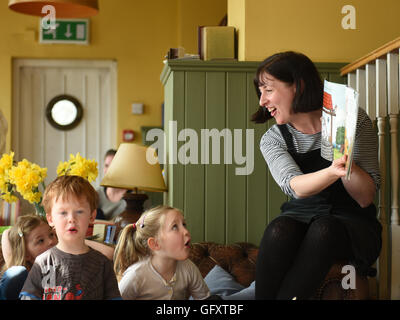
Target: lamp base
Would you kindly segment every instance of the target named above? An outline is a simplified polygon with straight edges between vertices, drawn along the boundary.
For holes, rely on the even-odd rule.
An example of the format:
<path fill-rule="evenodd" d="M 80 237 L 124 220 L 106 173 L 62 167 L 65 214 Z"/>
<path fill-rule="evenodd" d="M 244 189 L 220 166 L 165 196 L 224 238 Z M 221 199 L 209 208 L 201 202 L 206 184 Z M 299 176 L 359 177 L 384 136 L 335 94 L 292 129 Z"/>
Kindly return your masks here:
<path fill-rule="evenodd" d="M 126 193 L 123 197 L 127 204 L 126 206 L 126 210 L 120 214 L 115 218 L 116 234 L 119 238 L 120 231 L 127 225 L 134 223 L 136 223 L 139 219 L 144 210 L 143 207 L 144 202 L 149 198 L 146 194 Z"/>

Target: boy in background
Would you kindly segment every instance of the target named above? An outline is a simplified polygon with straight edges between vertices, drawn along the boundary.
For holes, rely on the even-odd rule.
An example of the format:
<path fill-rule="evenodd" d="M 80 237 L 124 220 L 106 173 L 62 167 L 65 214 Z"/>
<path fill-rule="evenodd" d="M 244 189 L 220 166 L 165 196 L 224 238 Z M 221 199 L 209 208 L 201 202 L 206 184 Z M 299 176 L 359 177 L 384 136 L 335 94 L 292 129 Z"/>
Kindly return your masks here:
<path fill-rule="evenodd" d="M 89 224 L 95 221 L 98 198 L 96 191 L 86 179 L 76 176 L 60 176 L 47 187 L 44 194 L 42 203 L 46 212 L 46 217 L 50 226 L 54 227 L 58 238 L 58 244 L 37 257 L 20 294 L 22 300 L 36 299 L 51 300 L 74 300 L 87 299 L 92 300 L 115 299 L 121 299 L 116 278 L 111 261 L 99 252 L 85 245 L 85 237 Z"/>

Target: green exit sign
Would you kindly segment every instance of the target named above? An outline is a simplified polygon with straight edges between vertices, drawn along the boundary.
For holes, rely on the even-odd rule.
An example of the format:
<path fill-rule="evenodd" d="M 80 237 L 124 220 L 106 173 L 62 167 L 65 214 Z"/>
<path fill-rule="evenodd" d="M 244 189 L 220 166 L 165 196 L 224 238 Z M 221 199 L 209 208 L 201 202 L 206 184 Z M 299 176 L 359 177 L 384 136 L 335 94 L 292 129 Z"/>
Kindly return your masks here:
<path fill-rule="evenodd" d="M 83 44 L 88 44 L 89 42 L 88 36 L 89 36 L 89 19 L 56 19 L 54 24 L 55 28 L 52 28 L 49 22 L 42 23 L 42 19 L 41 18 L 39 27 L 40 29 L 40 43 L 60 43 Z"/>

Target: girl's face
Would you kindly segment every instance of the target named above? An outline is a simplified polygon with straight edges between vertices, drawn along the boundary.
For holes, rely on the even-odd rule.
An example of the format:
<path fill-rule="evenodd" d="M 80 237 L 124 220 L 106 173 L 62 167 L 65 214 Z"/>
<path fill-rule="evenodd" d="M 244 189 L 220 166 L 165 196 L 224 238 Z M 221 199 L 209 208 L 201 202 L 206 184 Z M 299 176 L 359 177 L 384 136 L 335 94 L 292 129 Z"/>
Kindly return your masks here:
<path fill-rule="evenodd" d="M 292 115 L 293 114 L 292 107 L 293 100 L 295 96 L 296 89 L 294 84 L 290 85 L 284 82 L 277 79 L 269 74 L 265 73 L 260 76 L 259 83 L 259 89 L 261 93 L 260 102 L 260 106 L 266 107 L 271 114 L 275 119 L 277 124 L 282 124 L 289 123 Z"/>
<path fill-rule="evenodd" d="M 177 260 L 184 260 L 189 257 L 190 249 L 190 245 L 191 237 L 189 232 L 186 227 L 186 224 L 184 218 L 180 212 L 175 210 L 170 210 L 165 214 L 164 221 L 158 236 L 158 241 L 160 248 L 157 254 L 161 254 L 164 257 L 171 258 Z"/>
<path fill-rule="evenodd" d="M 48 224 L 42 221 L 39 226 L 32 230 L 26 237 L 25 242 L 27 254 L 26 260 L 31 263 L 33 263 L 36 257 L 52 247 L 57 244 L 57 240 L 56 236 L 54 232 Z"/>

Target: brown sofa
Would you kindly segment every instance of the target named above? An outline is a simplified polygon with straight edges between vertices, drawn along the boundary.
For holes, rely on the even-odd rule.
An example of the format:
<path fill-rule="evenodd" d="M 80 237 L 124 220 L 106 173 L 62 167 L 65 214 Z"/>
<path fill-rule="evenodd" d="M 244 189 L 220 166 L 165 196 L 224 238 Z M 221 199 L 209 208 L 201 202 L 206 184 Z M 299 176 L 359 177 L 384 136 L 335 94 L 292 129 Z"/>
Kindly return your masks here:
<path fill-rule="evenodd" d="M 255 280 L 255 272 L 258 249 L 255 245 L 248 243 L 237 243 L 229 245 L 223 245 L 210 242 L 204 242 L 200 243 L 193 243 L 190 258 L 198 267 L 204 278 L 214 266 L 218 265 L 231 274 L 237 282 L 246 287 L 247 287 Z M 343 289 L 341 283 L 342 279 L 346 274 L 341 273 L 342 267 L 347 263 L 336 263 L 330 270 L 321 286 L 315 293 L 311 300 L 362 300 L 369 299 L 369 286 L 367 278 L 357 275 L 356 282 L 356 289 Z"/>

